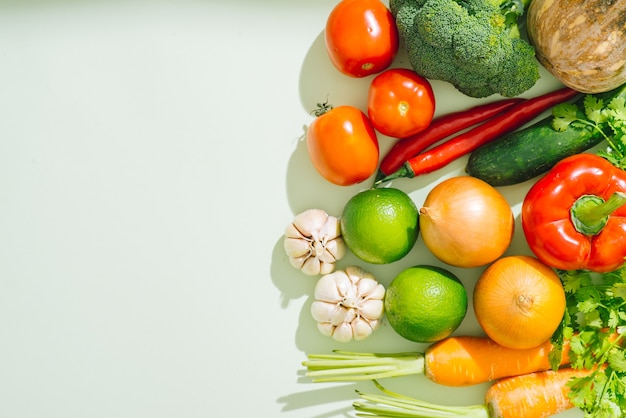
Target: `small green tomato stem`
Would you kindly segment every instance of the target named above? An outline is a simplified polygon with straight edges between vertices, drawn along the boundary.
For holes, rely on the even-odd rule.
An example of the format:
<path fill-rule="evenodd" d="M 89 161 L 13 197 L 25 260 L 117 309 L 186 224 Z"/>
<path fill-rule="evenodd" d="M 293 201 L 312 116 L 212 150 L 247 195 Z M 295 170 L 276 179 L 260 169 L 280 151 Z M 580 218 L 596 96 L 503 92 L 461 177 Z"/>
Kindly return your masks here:
<path fill-rule="evenodd" d="M 586 235 L 596 235 L 600 233 L 606 224 L 610 215 L 616 210 L 626 204 L 626 194 L 619 192 L 614 192 L 607 201 L 595 195 L 583 195 L 573 204 L 570 210 L 570 217 L 577 231 Z"/>
<path fill-rule="evenodd" d="M 333 106 L 326 101 L 327 102 L 321 103 L 317 103 L 317 107 L 311 112 L 314 116 L 318 117 L 328 112 L 333 109 Z"/>
<path fill-rule="evenodd" d="M 422 353 L 413 352 L 393 354 L 359 353 L 336 350 L 331 354 L 314 354 L 308 355 L 308 361 L 304 361 L 302 365 L 308 367 L 305 376 L 312 378 L 314 382 L 342 382 L 349 381 L 370 380 L 408 375 L 420 374 L 424 373 L 424 357 Z"/>

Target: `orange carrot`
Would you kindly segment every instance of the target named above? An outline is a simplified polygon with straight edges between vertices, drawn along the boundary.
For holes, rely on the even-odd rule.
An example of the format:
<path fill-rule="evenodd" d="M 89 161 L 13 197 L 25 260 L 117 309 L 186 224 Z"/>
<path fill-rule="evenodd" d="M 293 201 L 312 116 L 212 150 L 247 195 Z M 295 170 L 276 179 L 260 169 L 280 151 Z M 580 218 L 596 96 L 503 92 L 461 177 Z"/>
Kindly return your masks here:
<path fill-rule="evenodd" d="M 312 377 L 315 382 L 371 380 L 414 374 L 423 374 L 432 381 L 447 386 L 465 386 L 483 383 L 506 377 L 551 369 L 548 355 L 553 345 L 548 341 L 537 347 L 526 349 L 512 349 L 501 346 L 486 337 L 459 336 L 447 338 L 429 346 L 423 354 L 417 352 L 389 354 L 336 351 L 329 355 L 310 354 L 308 360 L 302 363 L 308 370 L 305 376 Z M 569 345 L 564 343 L 561 365 L 569 363 Z"/>
<path fill-rule="evenodd" d="M 425 363 L 424 374 L 431 380 L 442 385 L 453 386 L 465 386 L 538 371 L 547 370 L 551 368 L 548 355 L 553 347 L 549 340 L 536 347 L 527 349 L 510 349 L 497 344 L 488 338 L 478 337 L 451 337 L 438 342 L 430 346 L 425 353 Z M 569 344 L 564 342 L 561 365 L 569 364 Z"/>
<path fill-rule="evenodd" d="M 488 389 L 485 397 L 491 417 L 506 418 L 517 418 L 521 417 L 534 418 L 545 418 L 564 411 L 574 407 L 569 398 L 568 394 L 570 389 L 567 384 L 570 379 L 576 377 L 584 377 L 591 373 L 587 370 L 566 368 L 556 371 L 552 370 L 508 378 L 500 380 Z"/>
<path fill-rule="evenodd" d="M 545 418 L 565 411 L 574 407 L 568 396 L 569 388 L 567 384 L 572 378 L 588 376 L 591 371 L 566 368 L 555 371 L 551 370 L 506 378 L 494 383 L 487 391 L 484 404 L 467 406 L 446 406 L 433 404 L 389 391 L 375 381 L 376 386 L 382 391 L 382 395 L 364 393 L 357 391 L 362 401 L 357 401 L 352 404 L 359 416 L 378 417 L 417 417 L 421 418 L 450 417 L 483 418 Z"/>

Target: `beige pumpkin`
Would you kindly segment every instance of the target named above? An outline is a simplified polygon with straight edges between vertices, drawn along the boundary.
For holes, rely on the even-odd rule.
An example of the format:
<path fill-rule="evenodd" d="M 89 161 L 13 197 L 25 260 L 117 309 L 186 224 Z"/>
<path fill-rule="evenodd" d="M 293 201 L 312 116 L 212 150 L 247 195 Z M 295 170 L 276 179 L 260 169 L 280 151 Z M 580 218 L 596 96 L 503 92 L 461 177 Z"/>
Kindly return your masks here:
<path fill-rule="evenodd" d="M 527 13 L 527 29 L 530 42 L 535 46 L 537 59 L 546 69 L 565 85 L 584 93 L 596 93 L 608 91 L 618 87 L 626 82 L 626 0 L 532 0 Z"/>

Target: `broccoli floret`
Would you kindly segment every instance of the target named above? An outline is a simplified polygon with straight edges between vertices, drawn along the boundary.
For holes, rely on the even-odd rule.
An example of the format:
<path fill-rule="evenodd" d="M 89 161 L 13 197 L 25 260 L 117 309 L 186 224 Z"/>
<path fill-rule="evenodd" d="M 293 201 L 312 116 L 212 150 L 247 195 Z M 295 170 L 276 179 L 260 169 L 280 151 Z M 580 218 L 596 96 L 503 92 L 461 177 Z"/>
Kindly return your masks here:
<path fill-rule="evenodd" d="M 530 0 L 390 0 L 389 4 L 400 34 L 404 39 L 410 63 L 415 71 L 427 78 L 450 82 L 461 92 L 472 97 L 486 97 L 493 94 L 499 94 L 506 97 L 514 97 L 531 88 L 539 78 L 539 65 L 535 58 L 534 48 L 522 38 L 518 23 Z"/>

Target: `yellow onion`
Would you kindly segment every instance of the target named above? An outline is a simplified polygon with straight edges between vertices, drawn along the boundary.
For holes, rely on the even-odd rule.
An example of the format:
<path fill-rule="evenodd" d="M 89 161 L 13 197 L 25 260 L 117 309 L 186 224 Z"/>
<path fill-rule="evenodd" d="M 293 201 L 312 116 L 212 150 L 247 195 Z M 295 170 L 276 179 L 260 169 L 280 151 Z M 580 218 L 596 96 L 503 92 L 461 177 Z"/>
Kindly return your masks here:
<path fill-rule="evenodd" d="M 420 211 L 419 223 L 421 236 L 426 246 L 438 259 L 447 264 L 459 267 L 476 267 L 488 264 L 499 258 L 510 246 L 514 230 L 514 217 L 510 206 L 500 192 L 486 182 L 470 176 L 460 176 L 447 179 L 436 185 L 428 194 Z"/>
<path fill-rule="evenodd" d="M 481 327 L 491 339 L 502 346 L 514 349 L 526 349 L 538 346 L 548 340 L 562 321 L 566 306 L 565 292 L 558 275 L 549 267 L 534 257 L 520 255 L 503 257 L 491 264 L 481 275 L 475 286 L 473 296 L 473 306 L 476 318 Z"/>

